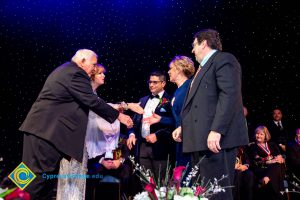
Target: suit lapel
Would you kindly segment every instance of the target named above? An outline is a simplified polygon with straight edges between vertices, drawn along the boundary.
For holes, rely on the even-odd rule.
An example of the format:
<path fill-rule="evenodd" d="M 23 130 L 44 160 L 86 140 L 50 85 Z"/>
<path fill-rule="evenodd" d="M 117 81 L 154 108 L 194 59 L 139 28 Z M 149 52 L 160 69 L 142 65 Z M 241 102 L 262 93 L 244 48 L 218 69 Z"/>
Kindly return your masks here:
<path fill-rule="evenodd" d="M 185 102 L 183 108 L 185 108 L 189 103 L 195 94 L 205 74 L 212 65 L 213 61 L 215 57 L 218 53 L 219 52 L 217 52 L 213 54 L 205 64 L 199 72 L 196 78 L 194 79 L 192 87 L 188 93 L 187 94 L 185 98 Z M 190 86 L 189 87 L 190 89 Z"/>
<path fill-rule="evenodd" d="M 149 96 L 146 97 L 141 99 L 141 103 L 140 106 L 144 109 L 149 98 Z M 138 114 L 137 117 L 138 115 L 137 120 L 137 121 L 141 123 L 143 116 L 143 114 Z"/>
<path fill-rule="evenodd" d="M 141 105 L 139 105 L 143 108 L 145 108 L 147 102 L 150 97 L 149 94 L 148 96 L 142 99 L 141 101 Z"/>

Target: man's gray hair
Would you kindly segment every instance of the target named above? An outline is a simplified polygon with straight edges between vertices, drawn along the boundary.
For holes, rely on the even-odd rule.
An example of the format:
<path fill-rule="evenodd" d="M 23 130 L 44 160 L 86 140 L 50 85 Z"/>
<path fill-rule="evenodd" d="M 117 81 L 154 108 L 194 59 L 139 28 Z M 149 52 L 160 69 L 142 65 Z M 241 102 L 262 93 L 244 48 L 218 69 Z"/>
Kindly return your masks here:
<path fill-rule="evenodd" d="M 96 57 L 98 57 L 96 53 L 94 51 L 87 49 L 79 49 L 72 58 L 71 61 L 76 62 L 74 63 L 78 63 L 84 59 L 87 60 L 95 56 Z"/>

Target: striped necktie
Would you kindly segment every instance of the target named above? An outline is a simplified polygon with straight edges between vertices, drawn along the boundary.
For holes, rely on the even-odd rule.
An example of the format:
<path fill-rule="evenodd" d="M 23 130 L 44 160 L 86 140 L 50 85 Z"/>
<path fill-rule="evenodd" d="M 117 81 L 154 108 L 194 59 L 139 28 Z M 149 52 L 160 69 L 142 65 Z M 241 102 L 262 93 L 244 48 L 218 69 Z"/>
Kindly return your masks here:
<path fill-rule="evenodd" d="M 193 83 L 197 76 L 202 67 L 200 64 L 199 67 L 194 76 L 192 80 L 190 86 L 189 91 L 190 93 Z"/>
<path fill-rule="evenodd" d="M 281 130 L 284 128 L 282 126 L 279 120 L 277 123 L 278 128 Z"/>

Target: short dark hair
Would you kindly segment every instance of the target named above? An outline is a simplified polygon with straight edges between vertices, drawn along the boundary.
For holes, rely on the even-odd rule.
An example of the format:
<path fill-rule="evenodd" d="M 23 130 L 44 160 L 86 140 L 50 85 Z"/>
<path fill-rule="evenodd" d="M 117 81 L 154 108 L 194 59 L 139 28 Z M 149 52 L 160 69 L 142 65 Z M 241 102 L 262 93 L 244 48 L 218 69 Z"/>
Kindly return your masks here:
<path fill-rule="evenodd" d="M 149 78 L 152 76 L 155 76 L 160 77 L 158 78 L 162 81 L 166 81 L 166 76 L 164 72 L 160 71 L 153 71 L 152 73 L 151 71 Z"/>
<path fill-rule="evenodd" d="M 274 107 L 272 110 L 272 114 L 273 114 L 275 110 L 279 110 L 282 114 L 282 109 L 279 107 Z"/>
<path fill-rule="evenodd" d="M 207 44 L 210 48 L 220 50 L 218 51 L 222 51 L 222 45 L 221 40 L 219 34 L 216 30 L 210 29 L 203 29 L 201 30 L 195 34 L 194 39 L 197 39 L 198 44 L 205 40 L 207 41 Z"/>

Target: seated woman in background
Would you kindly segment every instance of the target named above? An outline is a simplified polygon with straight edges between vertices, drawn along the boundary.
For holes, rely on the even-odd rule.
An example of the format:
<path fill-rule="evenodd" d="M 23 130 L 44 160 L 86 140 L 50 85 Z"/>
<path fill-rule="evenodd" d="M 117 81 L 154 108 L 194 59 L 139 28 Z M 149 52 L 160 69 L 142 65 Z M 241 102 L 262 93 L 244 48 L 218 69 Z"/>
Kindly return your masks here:
<path fill-rule="evenodd" d="M 266 189 L 267 193 L 268 199 L 282 199 L 282 195 L 280 193 L 283 189 L 283 180 L 285 173 L 285 169 L 284 160 L 282 156 L 279 149 L 275 143 L 269 142 L 271 136 L 268 130 L 265 126 L 260 126 L 255 129 L 255 143 L 252 143 L 249 147 L 249 155 L 251 164 L 251 168 L 257 178 L 259 178 L 259 187 Z"/>

